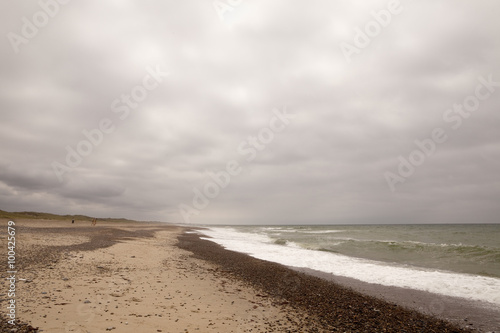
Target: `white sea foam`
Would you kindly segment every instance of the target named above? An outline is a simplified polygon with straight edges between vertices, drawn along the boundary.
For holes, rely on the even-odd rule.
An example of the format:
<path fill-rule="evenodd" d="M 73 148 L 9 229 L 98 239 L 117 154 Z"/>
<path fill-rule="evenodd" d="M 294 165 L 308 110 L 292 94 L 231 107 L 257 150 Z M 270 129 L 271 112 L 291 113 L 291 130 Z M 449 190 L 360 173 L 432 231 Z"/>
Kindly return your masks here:
<path fill-rule="evenodd" d="M 343 230 L 319 230 L 315 231 L 303 231 L 303 233 L 310 234 L 321 234 L 338 233 L 343 232 Z"/>
<path fill-rule="evenodd" d="M 376 261 L 357 258 L 327 252 L 304 249 L 298 246 L 286 246 L 273 244 L 274 240 L 265 235 L 239 232 L 233 229 L 225 228 L 212 228 L 200 232 L 213 238 L 203 238 L 217 243 L 230 250 L 245 253 L 253 257 L 294 267 L 307 268 L 352 278 L 371 283 L 421 290 L 433 293 L 487 302 L 500 306 L 500 279 L 496 278 L 456 273 L 451 272 L 396 265 Z"/>

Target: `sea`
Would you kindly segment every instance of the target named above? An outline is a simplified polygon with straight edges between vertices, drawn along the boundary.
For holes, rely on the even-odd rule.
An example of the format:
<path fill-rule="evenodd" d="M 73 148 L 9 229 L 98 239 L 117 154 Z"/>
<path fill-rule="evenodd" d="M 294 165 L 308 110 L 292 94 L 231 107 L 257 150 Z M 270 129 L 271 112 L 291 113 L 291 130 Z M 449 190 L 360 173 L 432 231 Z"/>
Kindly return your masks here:
<path fill-rule="evenodd" d="M 500 309 L 500 224 L 482 224 L 447 225 L 329 225 L 314 226 L 308 225 L 294 226 L 206 226 L 197 232 L 202 233 L 202 238 L 218 243 L 227 249 L 247 254 L 253 257 L 297 268 L 305 268 L 351 278 L 370 283 L 427 291 L 428 292 L 483 302 Z"/>

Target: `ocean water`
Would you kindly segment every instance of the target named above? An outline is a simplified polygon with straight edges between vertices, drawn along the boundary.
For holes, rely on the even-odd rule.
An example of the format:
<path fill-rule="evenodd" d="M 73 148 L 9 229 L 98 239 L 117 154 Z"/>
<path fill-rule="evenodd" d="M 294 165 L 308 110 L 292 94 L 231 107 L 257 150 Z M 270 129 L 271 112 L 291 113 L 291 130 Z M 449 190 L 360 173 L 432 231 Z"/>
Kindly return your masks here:
<path fill-rule="evenodd" d="M 230 250 L 245 253 L 257 258 L 289 266 L 306 268 L 352 278 L 371 283 L 414 289 L 485 302 L 500 308 L 500 224 L 489 225 L 393 225 L 307 226 L 232 226 L 212 227 L 199 231 L 210 238 L 201 237 L 215 242 Z"/>

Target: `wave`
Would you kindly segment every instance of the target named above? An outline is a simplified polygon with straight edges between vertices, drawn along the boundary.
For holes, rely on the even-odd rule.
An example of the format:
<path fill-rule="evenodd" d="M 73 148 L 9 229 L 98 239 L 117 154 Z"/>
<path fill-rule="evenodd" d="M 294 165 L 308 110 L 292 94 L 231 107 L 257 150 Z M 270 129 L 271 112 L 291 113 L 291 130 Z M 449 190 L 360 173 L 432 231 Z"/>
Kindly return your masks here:
<path fill-rule="evenodd" d="M 376 240 L 371 240 L 342 237 L 338 237 L 328 241 L 328 245 L 334 247 L 345 244 L 351 244 L 351 246 L 360 246 L 365 248 L 370 247 L 374 247 L 385 248 L 392 251 L 409 251 L 413 250 L 435 252 L 440 252 L 455 253 L 463 255 L 476 256 L 490 256 L 494 257 L 498 260 L 500 260 L 500 247 L 493 247 L 474 245 L 470 245 L 459 243 L 430 243 L 415 241 Z"/>
<path fill-rule="evenodd" d="M 455 243 L 448 244 L 444 243 L 440 244 L 434 243 L 427 243 L 412 241 L 373 241 L 373 242 L 384 246 L 393 251 L 424 251 L 440 253 L 442 252 L 452 254 L 458 254 L 473 257 L 490 257 L 493 259 L 500 260 L 500 248 L 494 248 L 486 246 L 459 244 L 453 244 Z"/>
<path fill-rule="evenodd" d="M 269 241 L 279 245 L 284 245 L 313 250 L 325 251 L 335 253 L 343 253 L 349 255 L 355 254 L 348 249 L 356 249 L 355 253 L 370 252 L 383 253 L 404 254 L 409 254 L 413 253 L 417 254 L 426 253 L 435 256 L 449 257 L 455 255 L 464 258 L 479 259 L 493 264 L 500 263 L 500 248 L 494 247 L 471 245 L 460 243 L 440 243 L 424 242 L 408 240 L 402 241 L 387 239 L 365 239 L 337 236 L 335 235 L 345 230 L 319 230 L 295 229 L 289 228 L 285 229 L 277 227 L 270 227 L 259 229 L 264 232 L 259 234 L 265 237 L 269 237 Z M 312 234 L 321 234 L 329 238 L 321 240 L 319 244 L 315 238 L 312 243 L 310 238 L 306 238 Z M 294 233 L 293 239 L 286 234 L 281 234 L 281 232 L 290 233 Z M 303 240 L 301 234 L 305 234 Z M 236 228 L 231 230 L 236 232 Z M 328 235 L 333 233 L 333 237 Z"/>
<path fill-rule="evenodd" d="M 256 231 L 261 231 L 265 233 L 269 232 L 276 233 L 294 233 L 315 234 L 322 234 L 337 233 L 344 232 L 344 230 L 312 230 L 296 228 L 288 227 L 281 228 L 279 227 L 261 227 Z"/>
<path fill-rule="evenodd" d="M 280 239 L 276 239 L 274 242 L 274 244 L 281 245 L 287 245 L 288 241 L 285 239 L 278 238 Z"/>
<path fill-rule="evenodd" d="M 297 246 L 295 242 L 283 239 L 276 244 L 277 240 L 266 235 L 240 232 L 234 229 L 224 228 L 212 228 L 200 232 L 212 238 L 203 238 L 217 243 L 230 250 L 245 253 L 256 258 L 279 263 L 288 266 L 307 268 L 372 283 L 427 291 L 433 293 L 465 298 L 491 303 L 500 306 L 500 278 L 474 275 L 427 268 L 420 268 L 413 266 L 359 258 L 341 254 L 335 252 L 335 247 L 322 247 L 312 250 Z M 377 241 L 384 246 L 414 246 L 430 246 L 426 243 L 416 242 Z M 455 244 L 448 244 L 445 249 L 471 250 L 471 246 Z M 436 248 L 441 247 L 441 243 L 429 245 Z M 484 249 L 478 249 L 482 251 L 489 251 Z"/>
<path fill-rule="evenodd" d="M 338 233 L 343 232 L 343 230 L 320 230 L 316 231 L 302 231 L 302 233 L 311 234 L 321 234 Z"/>

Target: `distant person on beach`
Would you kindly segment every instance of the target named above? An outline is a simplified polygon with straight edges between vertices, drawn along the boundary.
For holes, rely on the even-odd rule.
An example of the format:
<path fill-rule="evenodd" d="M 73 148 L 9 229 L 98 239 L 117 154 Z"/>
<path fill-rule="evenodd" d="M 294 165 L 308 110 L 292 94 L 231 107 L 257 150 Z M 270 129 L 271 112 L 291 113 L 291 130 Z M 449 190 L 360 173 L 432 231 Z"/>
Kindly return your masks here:
<path fill-rule="evenodd" d="M 95 226 L 97 222 L 97 220 L 95 217 L 92 221 L 92 226 Z"/>
<path fill-rule="evenodd" d="M 74 224 L 74 220 L 72 220 L 72 224 Z"/>

